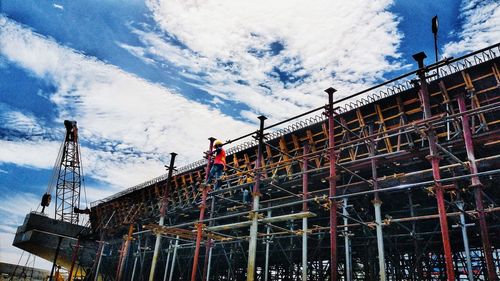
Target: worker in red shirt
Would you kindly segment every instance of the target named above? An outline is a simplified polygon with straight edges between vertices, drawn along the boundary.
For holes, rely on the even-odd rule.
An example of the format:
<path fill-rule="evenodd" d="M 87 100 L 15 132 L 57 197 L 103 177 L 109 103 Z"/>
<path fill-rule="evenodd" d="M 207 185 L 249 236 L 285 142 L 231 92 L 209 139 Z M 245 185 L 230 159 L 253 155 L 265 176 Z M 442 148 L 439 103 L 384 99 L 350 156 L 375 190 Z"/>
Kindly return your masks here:
<path fill-rule="evenodd" d="M 209 184 L 212 180 L 216 179 L 216 182 L 214 186 L 214 190 L 217 190 L 220 186 L 221 185 L 220 178 L 221 178 L 226 165 L 226 153 L 224 149 L 222 148 L 223 144 L 220 140 L 216 140 L 214 143 L 214 150 L 215 156 L 213 160 L 213 164 L 206 182 L 205 183 L 205 184 Z"/>

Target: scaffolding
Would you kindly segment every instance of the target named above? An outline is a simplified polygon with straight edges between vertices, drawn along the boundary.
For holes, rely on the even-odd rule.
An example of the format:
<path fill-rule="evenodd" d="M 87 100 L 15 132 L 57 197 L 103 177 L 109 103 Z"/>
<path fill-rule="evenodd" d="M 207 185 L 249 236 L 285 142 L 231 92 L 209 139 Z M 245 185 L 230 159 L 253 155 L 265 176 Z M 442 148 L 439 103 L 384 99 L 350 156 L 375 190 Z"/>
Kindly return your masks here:
<path fill-rule="evenodd" d="M 327 104 L 278 123 L 266 126 L 264 116 L 259 117 L 260 124 L 257 131 L 227 142 L 226 145 L 250 136 L 255 139 L 227 150 L 227 168 L 221 189 L 213 190 L 204 183 L 211 164 L 208 158 L 174 171 L 174 153 L 168 174 L 92 204 L 91 221 L 96 239 L 94 254 L 99 257 L 86 273 L 93 278 L 99 276 L 109 280 L 336 280 L 497 280 L 500 266 L 500 206 L 500 192 L 495 184 L 500 178 L 500 78 L 499 63 L 500 45 L 497 44 L 457 59 L 448 59 L 426 66 L 424 53 L 414 55 L 419 69 L 335 102 L 335 88 L 325 89 Z M 243 201 L 243 194 L 252 194 L 251 204 Z M 214 139 L 210 138 L 208 147 L 211 152 Z M 97 261 L 107 265 L 99 269 Z M 104 242 L 108 253 L 103 255 Z"/>

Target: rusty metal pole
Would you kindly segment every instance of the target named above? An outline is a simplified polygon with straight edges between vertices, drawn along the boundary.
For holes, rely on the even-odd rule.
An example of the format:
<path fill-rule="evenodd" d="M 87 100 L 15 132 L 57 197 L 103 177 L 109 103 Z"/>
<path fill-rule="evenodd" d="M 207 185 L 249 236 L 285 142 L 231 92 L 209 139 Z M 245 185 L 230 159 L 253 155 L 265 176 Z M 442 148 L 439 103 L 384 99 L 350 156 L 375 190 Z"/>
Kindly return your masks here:
<path fill-rule="evenodd" d="M 132 235 L 134 228 L 133 224 L 130 224 L 129 229 L 122 248 L 122 252 L 120 253 L 120 257 L 118 267 L 116 279 L 116 281 L 120 281 L 121 280 L 127 257 L 130 244 L 130 242 L 132 239 Z"/>
<path fill-rule="evenodd" d="M 54 271 L 57 265 L 57 261 L 60 250 L 60 247 L 63 237 L 59 236 L 58 238 L 58 242 L 54 257 L 53 263 L 50 275 L 48 280 L 51 281 L 53 280 Z"/>
<path fill-rule="evenodd" d="M 73 279 L 73 274 L 74 266 L 76 262 L 77 259 L 80 246 L 80 237 L 79 239 L 78 237 L 77 242 L 73 251 L 72 262 L 70 268 L 70 270 L 68 274 L 68 281 L 72 281 Z"/>
<path fill-rule="evenodd" d="M 445 259 L 447 276 L 447 280 L 451 281 L 455 281 L 455 274 L 453 266 L 453 259 L 451 249 L 446 211 L 444 199 L 444 188 L 440 182 L 441 178 L 439 164 L 441 158 L 438 153 L 437 142 L 437 138 L 432 127 L 428 129 L 427 135 L 430 153 L 427 157 L 431 164 L 433 176 L 435 183 L 435 189 L 438 208 L 439 216 Z M 430 102 L 430 95 L 428 91 L 426 79 L 426 70 L 424 64 L 424 60 L 426 56 L 424 52 L 420 52 L 412 56 L 418 63 L 419 69 L 417 73 L 420 80 L 420 96 L 424 115 L 423 118 L 428 119 L 432 117 Z"/>
<path fill-rule="evenodd" d="M 195 281 L 196 279 L 198 263 L 200 248 L 202 236 L 203 224 L 204 217 L 206 206 L 206 202 L 208 190 L 206 185 L 202 185 L 202 199 L 200 207 L 200 212 L 199 221 L 196 225 L 197 233 L 197 237 L 195 246 L 195 250 L 192 269 L 191 276 L 191 281 Z M 207 180 L 210 172 L 211 165 L 211 161 L 213 149 L 213 144 L 216 138 L 210 137 L 209 140 L 210 141 L 209 148 L 209 152 L 207 156 L 207 160 L 208 160 L 206 168 L 206 175 L 205 180 Z"/>
<path fill-rule="evenodd" d="M 162 226 L 164 225 L 165 216 L 166 214 L 166 210 L 168 207 L 168 201 L 170 185 L 171 178 L 173 173 L 174 167 L 175 158 L 177 154 L 173 152 L 171 154 L 169 167 L 168 168 L 168 175 L 166 185 L 163 193 L 163 197 L 161 202 L 160 213 L 159 225 Z M 155 246 L 153 254 L 152 262 L 150 270 L 149 281 L 154 281 L 155 272 L 159 251 L 161 243 L 161 237 L 160 233 L 156 233 L 156 239 Z"/>
<path fill-rule="evenodd" d="M 250 228 L 250 236 L 248 256 L 247 275 L 247 281 L 255 281 L 255 264 L 257 243 L 258 225 L 258 215 L 260 196 L 260 181 L 261 173 L 260 169 L 262 156 L 262 151 L 264 136 L 264 122 L 267 118 L 264 116 L 259 116 L 260 124 L 260 128 L 257 134 L 258 142 L 258 150 L 256 162 L 255 167 L 255 182 L 253 190 L 253 208 L 250 214 L 252 220 L 252 224 Z"/>
<path fill-rule="evenodd" d="M 380 200 L 379 193 L 375 192 L 374 194 L 374 198 L 372 202 L 374 207 L 376 226 L 377 245 L 378 251 L 379 273 L 379 280 L 384 281 L 386 280 L 385 253 L 384 248 L 383 233 L 382 226 L 381 209 L 382 201 Z M 377 161 L 375 157 L 376 151 L 376 146 L 375 141 L 373 137 L 371 137 L 369 146 L 369 154 L 371 158 L 371 162 L 372 178 L 373 189 L 376 191 L 378 190 L 378 184 L 377 165 Z M 369 127 L 369 135 L 372 136 L 373 134 L 373 127 L 371 124 Z"/>
<path fill-rule="evenodd" d="M 469 170 L 474 176 L 471 177 L 471 186 L 474 190 L 475 201 L 478 217 L 483 247 L 487 270 L 488 278 L 490 280 L 497 280 L 491 247 L 485 215 L 483 203 L 483 197 L 482 190 L 483 186 L 477 175 L 478 171 L 474 152 L 474 148 L 468 114 L 463 113 L 467 111 L 464 93 L 460 93 L 457 97 L 458 104 L 460 113 L 462 113 L 461 118 L 463 130 L 462 130 L 469 163 Z"/>
<path fill-rule="evenodd" d="M 334 123 L 333 94 L 337 91 L 331 87 L 325 90 L 328 95 L 328 99 L 329 103 L 326 107 L 326 114 L 328 118 L 328 135 L 329 145 L 328 154 L 330 163 L 329 168 L 330 173 L 329 180 L 329 196 L 332 197 L 336 196 L 336 158 L 334 144 Z M 337 245 L 336 241 L 337 231 L 337 209 L 336 202 L 330 198 L 330 218 L 329 216 L 330 224 L 330 259 L 331 281 L 337 281 Z"/>
<path fill-rule="evenodd" d="M 308 220 L 306 216 L 302 220 L 302 280 L 305 281 L 307 280 L 308 269 L 307 268 L 307 256 L 308 246 L 307 242 L 308 230 Z M 308 161 L 309 145 L 307 142 L 304 144 L 303 151 L 304 156 L 303 159 L 303 173 L 304 171 L 303 178 L 303 212 L 308 212 L 307 198 L 308 200 L 308 172 L 307 174 L 308 166 Z"/>
<path fill-rule="evenodd" d="M 206 244 L 206 250 L 205 254 L 204 265 L 202 275 L 202 279 L 203 281 L 208 280 L 210 271 L 210 267 L 212 251 L 212 239 L 208 238 Z M 215 205 L 215 198 L 216 197 L 212 196 L 211 202 L 209 220 L 210 218 L 209 226 L 213 226 L 213 219 L 212 221 Z"/>

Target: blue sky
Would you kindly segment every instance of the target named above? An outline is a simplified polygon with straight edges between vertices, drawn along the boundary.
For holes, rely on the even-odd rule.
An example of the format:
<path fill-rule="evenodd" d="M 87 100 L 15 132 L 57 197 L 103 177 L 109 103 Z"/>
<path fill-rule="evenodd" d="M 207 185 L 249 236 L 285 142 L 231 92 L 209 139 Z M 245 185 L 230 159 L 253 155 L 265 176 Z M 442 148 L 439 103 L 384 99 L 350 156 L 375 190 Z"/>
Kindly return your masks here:
<path fill-rule="evenodd" d="M 500 7 L 496 1 L 422 0 L 326 1 L 241 1 L 229 0 L 207 1 L 138 1 L 68 1 L 2 0 L 1 5 L 0 28 L 0 189 L 0 217 L 5 218 L 0 224 L 0 261 L 16 263 L 21 252 L 10 246 L 17 225 L 21 224 L 25 213 L 38 207 L 40 197 L 45 191 L 64 132 L 63 119 L 77 120 L 79 124 L 88 203 L 162 174 L 170 152 L 178 152 L 177 165 L 181 166 L 202 158 L 209 135 L 226 140 L 255 130 L 257 115 L 265 114 L 274 122 L 325 104 L 324 89 L 332 85 L 339 90 L 338 98 L 413 69 L 412 54 L 424 50 L 432 63 L 434 56 L 430 19 L 437 14 L 440 20 L 439 47 L 440 56 L 458 56 L 500 41 Z"/>

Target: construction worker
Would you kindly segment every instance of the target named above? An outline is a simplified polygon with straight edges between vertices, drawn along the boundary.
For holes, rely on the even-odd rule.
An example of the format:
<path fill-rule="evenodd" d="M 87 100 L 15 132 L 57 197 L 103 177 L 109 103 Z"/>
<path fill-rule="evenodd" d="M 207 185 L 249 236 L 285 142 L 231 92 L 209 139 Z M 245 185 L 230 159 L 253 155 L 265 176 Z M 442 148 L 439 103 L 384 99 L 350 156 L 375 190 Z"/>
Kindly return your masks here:
<path fill-rule="evenodd" d="M 223 144 L 220 140 L 216 140 L 214 143 L 214 150 L 211 154 L 215 153 L 215 157 L 213 159 L 213 164 L 206 182 L 204 184 L 208 184 L 213 180 L 217 181 L 216 182 L 214 186 L 214 190 L 217 190 L 219 188 L 221 184 L 220 179 L 221 178 L 226 165 L 226 153 L 224 149 L 222 148 Z"/>

